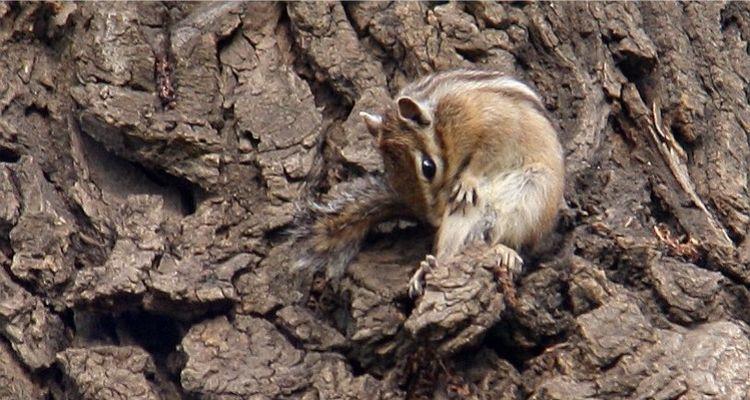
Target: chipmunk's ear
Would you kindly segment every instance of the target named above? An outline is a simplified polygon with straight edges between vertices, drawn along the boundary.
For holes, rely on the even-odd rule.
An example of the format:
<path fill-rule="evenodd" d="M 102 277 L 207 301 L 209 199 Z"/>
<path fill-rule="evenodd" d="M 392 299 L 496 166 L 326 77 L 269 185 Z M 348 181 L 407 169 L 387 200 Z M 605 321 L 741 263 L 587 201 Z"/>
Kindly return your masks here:
<path fill-rule="evenodd" d="M 431 124 L 431 118 L 428 112 L 415 100 L 409 97 L 400 97 L 397 102 L 399 117 L 404 120 L 413 122 L 419 125 L 425 126 Z"/>
<path fill-rule="evenodd" d="M 382 126 L 383 122 L 383 117 L 379 115 L 375 114 L 371 114 L 366 112 L 360 112 L 359 114 L 363 119 L 368 130 L 374 137 L 378 136 Z"/>

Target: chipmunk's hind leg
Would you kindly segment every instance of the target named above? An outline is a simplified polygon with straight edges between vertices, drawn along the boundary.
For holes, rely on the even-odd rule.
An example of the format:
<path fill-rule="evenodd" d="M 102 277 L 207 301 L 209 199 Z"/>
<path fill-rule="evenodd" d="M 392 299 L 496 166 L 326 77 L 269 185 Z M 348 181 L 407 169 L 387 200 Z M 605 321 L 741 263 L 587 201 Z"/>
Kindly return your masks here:
<path fill-rule="evenodd" d="M 517 276 L 521 273 L 524 261 L 515 250 L 502 244 L 497 244 L 492 248 L 496 256 L 496 268 L 501 267 L 505 268 L 511 276 Z"/>
<path fill-rule="evenodd" d="M 497 279 L 499 287 L 504 293 L 507 300 L 512 307 L 515 301 L 514 277 L 521 273 L 524 261 L 515 250 L 521 247 L 534 244 L 540 236 L 551 229 L 559 202 L 559 180 L 554 178 L 554 171 L 539 164 L 533 164 L 524 168 L 499 176 L 484 196 L 492 203 L 493 213 L 489 214 L 493 219 L 487 224 L 492 226 L 486 232 L 487 242 L 491 244 L 496 260 L 492 269 Z"/>
<path fill-rule="evenodd" d="M 532 246 L 538 241 L 540 237 L 552 228 L 560 201 L 561 186 L 555 176 L 554 171 L 539 164 L 533 164 L 521 169 L 510 171 L 495 178 L 494 182 L 486 187 L 486 192 L 480 192 L 494 212 L 492 226 L 487 232 L 489 243 L 500 243 L 513 249 L 517 249 L 523 246 Z"/>
<path fill-rule="evenodd" d="M 502 292 L 507 303 L 514 309 L 517 303 L 516 296 L 516 292 L 514 282 L 515 278 L 521 273 L 523 265 L 523 261 L 516 251 L 502 244 L 496 244 L 492 249 L 495 255 L 495 263 L 488 266 L 491 272 L 494 274 L 498 287 Z"/>

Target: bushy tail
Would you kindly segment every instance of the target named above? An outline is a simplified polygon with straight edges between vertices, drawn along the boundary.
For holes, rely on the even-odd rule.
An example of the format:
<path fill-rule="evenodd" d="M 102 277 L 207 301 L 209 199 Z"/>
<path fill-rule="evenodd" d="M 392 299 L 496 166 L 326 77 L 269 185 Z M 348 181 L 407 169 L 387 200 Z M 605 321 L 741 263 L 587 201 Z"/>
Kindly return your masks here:
<path fill-rule="evenodd" d="M 318 201 L 309 202 L 304 209 L 299 210 L 295 222 L 295 227 L 291 232 L 295 242 L 294 247 L 298 255 L 293 268 L 294 272 L 306 271 L 315 272 L 324 269 L 328 279 L 337 279 L 341 277 L 351 260 L 356 256 L 369 230 L 376 224 L 399 214 L 399 204 L 394 193 L 382 177 L 367 177 L 339 184 Z"/>

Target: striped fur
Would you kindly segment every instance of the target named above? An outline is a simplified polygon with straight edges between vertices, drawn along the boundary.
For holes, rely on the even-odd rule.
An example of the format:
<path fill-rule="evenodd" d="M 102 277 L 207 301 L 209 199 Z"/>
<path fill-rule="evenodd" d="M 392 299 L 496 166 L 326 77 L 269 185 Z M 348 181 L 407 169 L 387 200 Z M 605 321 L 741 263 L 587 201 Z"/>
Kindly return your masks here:
<path fill-rule="evenodd" d="M 458 92 L 467 92 L 484 89 L 497 91 L 507 96 L 514 96 L 520 100 L 527 101 L 543 111 L 544 107 L 539 95 L 526 85 L 513 78 L 496 71 L 485 70 L 459 69 L 442 73 L 429 75 L 403 88 L 397 97 L 411 97 L 418 101 L 425 109 L 434 110 L 439 100 L 447 95 Z"/>
<path fill-rule="evenodd" d="M 376 137 L 384 161 L 389 182 L 402 201 L 410 206 L 412 213 L 439 228 L 434 250 L 438 256 L 457 252 L 471 241 L 482 239 L 492 243 L 500 243 L 516 249 L 524 245 L 532 245 L 552 228 L 562 197 L 564 175 L 563 156 L 556 132 L 547 118 L 541 98 L 526 84 L 495 71 L 460 69 L 430 75 L 404 87 L 382 114 L 363 114 L 369 131 Z M 438 170 L 433 179 L 428 179 L 421 173 L 421 163 L 426 157 L 433 160 Z"/>
<path fill-rule="evenodd" d="M 532 245 L 552 229 L 562 197 L 564 171 L 562 150 L 555 131 L 546 116 L 541 98 L 528 85 L 495 71 L 462 69 L 429 75 L 405 87 L 382 113 L 361 113 L 367 127 L 375 137 L 384 162 L 386 178 L 363 178 L 341 186 L 300 212 L 295 223 L 295 249 L 302 252 L 293 268 L 297 270 L 325 270 L 329 278 L 338 278 L 359 250 L 367 233 L 375 224 L 390 218 L 407 215 L 423 219 L 438 228 L 434 251 L 438 258 L 457 253 L 471 242 L 480 240 L 517 249 L 525 245 Z M 435 163 L 435 175 L 431 179 L 423 175 L 422 164 L 426 158 Z"/>

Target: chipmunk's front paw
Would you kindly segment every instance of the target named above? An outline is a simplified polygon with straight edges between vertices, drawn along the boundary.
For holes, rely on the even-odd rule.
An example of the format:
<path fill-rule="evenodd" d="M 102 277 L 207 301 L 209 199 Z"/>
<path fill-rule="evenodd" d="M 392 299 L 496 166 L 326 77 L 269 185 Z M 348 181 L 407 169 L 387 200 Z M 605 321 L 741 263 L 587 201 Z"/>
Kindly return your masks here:
<path fill-rule="evenodd" d="M 422 295 L 424 291 L 425 279 L 425 273 L 433 270 L 437 265 L 437 259 L 433 255 L 429 255 L 421 262 L 419 267 L 409 281 L 409 297 L 414 299 Z"/>
<path fill-rule="evenodd" d="M 453 186 L 450 198 L 450 210 L 452 214 L 461 209 L 464 214 L 469 206 L 476 206 L 478 202 L 477 188 L 478 184 L 477 180 L 474 178 L 462 176 L 457 183 Z"/>

